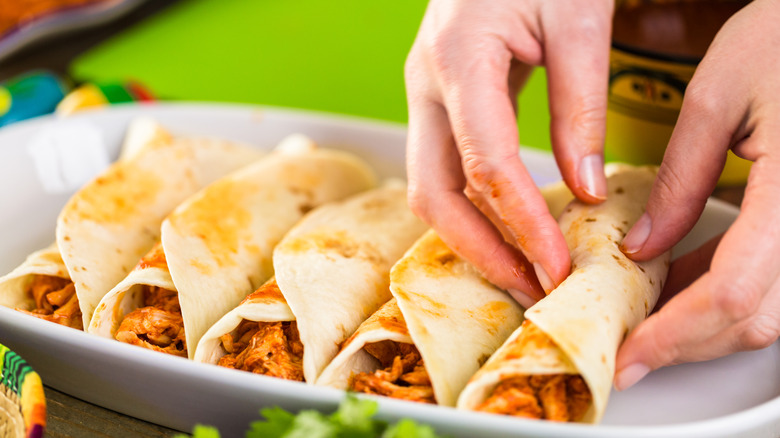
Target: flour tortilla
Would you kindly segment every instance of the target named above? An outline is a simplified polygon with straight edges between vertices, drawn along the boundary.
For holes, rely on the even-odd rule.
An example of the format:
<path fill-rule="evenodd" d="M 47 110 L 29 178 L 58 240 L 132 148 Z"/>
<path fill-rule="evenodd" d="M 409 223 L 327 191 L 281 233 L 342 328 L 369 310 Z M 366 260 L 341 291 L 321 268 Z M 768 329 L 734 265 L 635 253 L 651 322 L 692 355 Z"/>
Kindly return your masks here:
<path fill-rule="evenodd" d="M 188 197 L 219 177 L 259 158 L 263 154 L 258 149 L 221 140 L 184 138 L 162 135 L 152 135 L 146 145 L 128 154 L 78 191 L 68 202 L 58 217 L 56 233 L 58 247 L 69 274 L 75 285 L 85 327 L 87 327 L 94 311 L 101 298 L 127 275 L 145 253 L 159 240 L 160 225 L 167 214 Z"/>
<path fill-rule="evenodd" d="M 458 394 L 467 381 L 522 321 L 522 309 L 509 295 L 484 279 L 471 264 L 460 258 L 445 245 L 434 231 L 428 230 L 393 267 L 390 276 L 390 288 L 395 301 L 389 303 L 363 324 L 321 376 L 317 384 L 346 389 L 351 375 L 361 372 L 373 372 L 379 364 L 362 349 L 366 343 L 390 340 L 413 343 L 419 351 L 431 381 L 437 404 L 453 407 Z"/>
<path fill-rule="evenodd" d="M 66 279 L 70 278 L 65 265 L 55 244 L 33 253 L 19 266 L 8 274 L 0 278 L 0 305 L 12 308 L 18 308 L 29 311 L 35 308 L 35 303 L 32 297 L 28 293 L 29 286 L 35 276 L 42 275 Z"/>
<path fill-rule="evenodd" d="M 198 347 L 195 360 L 215 364 L 225 352 L 218 338 L 236 329 L 242 319 L 257 321 L 296 321 L 304 348 L 303 363 L 304 378 L 309 383 L 314 383 L 323 369 L 337 353 L 339 345 L 356 330 L 361 323 L 390 298 L 389 288 L 389 271 L 392 265 L 427 228 L 408 208 L 406 201 L 406 186 L 401 181 L 393 180 L 376 189 L 350 198 L 342 202 L 328 204 L 313 211 L 289 232 L 274 251 L 275 279 L 283 296 L 250 298 L 230 312 L 209 330 Z"/>
<path fill-rule="evenodd" d="M 143 290 L 144 286 L 152 286 L 173 291 L 176 291 L 174 283 L 168 270 L 166 258 L 162 246 L 158 242 L 141 260 L 128 275 L 101 299 L 86 330 L 90 333 L 109 338 L 115 338 L 116 332 L 126 315 L 139 308 L 144 306 L 144 297 Z"/>
<path fill-rule="evenodd" d="M 272 251 L 285 234 L 311 209 L 325 203 L 341 199 L 375 187 L 376 176 L 367 164 L 354 155 L 341 151 L 317 148 L 315 144 L 305 137 L 290 137 L 264 159 L 216 182 L 180 206 L 165 221 L 162 228 L 162 240 L 170 272 L 179 295 L 190 358 L 194 357 L 200 339 L 209 328 L 273 275 Z"/>
<path fill-rule="evenodd" d="M 608 200 L 599 205 L 588 205 L 574 200 L 562 213 L 559 223 L 568 244 L 572 259 L 572 272 L 562 284 L 524 314 L 545 336 L 524 337 L 523 328 L 518 329 L 471 380 L 459 397 L 458 408 L 475 409 L 488 397 L 499 382 L 513 376 L 539 374 L 581 374 L 594 399 L 582 422 L 599 423 L 604 413 L 614 377 L 616 352 L 627 333 L 647 317 L 655 304 L 665 281 L 671 256 L 668 252 L 650 261 L 637 263 L 628 259 L 618 247 L 626 233 L 642 214 L 656 174 L 656 168 L 613 165 L 606 169 L 608 176 Z"/>
<path fill-rule="evenodd" d="M 60 254 L 55 241 L 51 245 L 28 256 L 24 263 L 6 275 L 0 278 L 0 305 L 12 308 L 20 308 L 26 310 L 32 310 L 35 306 L 33 298 L 27 292 L 31 281 L 38 275 L 50 276 L 70 280 L 70 276 Z M 173 136 L 158 123 L 150 118 L 140 118 L 130 121 L 120 153 L 119 160 L 124 160 L 136 155 L 140 151 L 148 145 L 169 143 L 173 141 Z"/>
<path fill-rule="evenodd" d="M 317 381 L 318 385 L 347 389 L 351 376 L 362 372 L 371 373 L 379 367 L 379 362 L 362 348 L 367 344 L 386 340 L 415 344 L 421 354 L 432 383 L 436 399 L 439 404 L 453 406 L 460 390 L 466 382 L 522 321 L 522 309 L 507 294 L 483 279 L 473 266 L 453 253 L 433 231 L 428 231 L 394 268 L 391 274 L 391 288 L 395 297 L 363 323 L 344 345 L 336 357 L 328 366 Z M 557 217 L 573 196 L 563 182 L 546 185 L 541 190 L 552 215 Z"/>

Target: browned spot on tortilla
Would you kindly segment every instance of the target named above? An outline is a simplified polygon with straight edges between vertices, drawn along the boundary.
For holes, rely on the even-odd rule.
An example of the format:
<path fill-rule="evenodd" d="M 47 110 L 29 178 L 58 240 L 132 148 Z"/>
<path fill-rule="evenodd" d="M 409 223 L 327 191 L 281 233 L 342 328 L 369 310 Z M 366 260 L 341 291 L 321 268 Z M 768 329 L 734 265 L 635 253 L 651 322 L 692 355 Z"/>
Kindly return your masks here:
<path fill-rule="evenodd" d="M 624 193 L 624 189 L 621 187 L 617 187 L 615 191 L 616 194 L 622 194 Z"/>
<path fill-rule="evenodd" d="M 283 303 L 287 303 L 274 277 L 265 283 L 245 298 L 241 303 L 244 303 L 252 301 L 275 301 Z"/>
<path fill-rule="evenodd" d="M 444 317 L 446 316 L 444 312 L 447 308 L 443 304 L 434 300 L 425 294 L 406 290 L 401 287 L 396 287 L 393 294 L 400 300 L 407 301 L 418 307 L 420 311 L 421 311 L 435 317 Z"/>
<path fill-rule="evenodd" d="M 367 210 L 369 211 L 378 210 L 383 210 L 389 206 L 389 203 L 387 199 L 379 197 L 374 197 L 366 199 L 361 206 L 363 211 Z"/>
<path fill-rule="evenodd" d="M 494 336 L 500 329 L 507 319 L 507 310 L 511 307 L 508 303 L 501 301 L 492 301 L 482 306 L 475 310 L 468 311 L 469 315 L 481 322 L 481 324 L 486 331 Z M 447 307 L 441 305 L 440 305 L 443 310 Z"/>
<path fill-rule="evenodd" d="M 521 358 L 529 354 L 533 354 L 537 351 L 545 349 L 558 349 L 557 345 L 543 332 L 534 324 L 529 320 L 525 320 L 522 324 L 522 330 L 521 335 L 508 345 L 505 351 L 505 359 Z"/>
<path fill-rule="evenodd" d="M 59 252 L 53 251 L 49 252 L 48 250 L 40 255 L 40 259 L 54 264 L 62 265 L 63 261 L 61 256 Z"/>
<path fill-rule="evenodd" d="M 314 208 L 311 204 L 307 203 L 304 203 L 299 205 L 298 209 L 301 214 L 304 215 L 310 211 Z"/>
<path fill-rule="evenodd" d="M 211 275 L 213 272 L 212 267 L 207 264 L 198 260 L 194 259 L 193 259 L 189 261 L 189 262 L 191 266 L 198 270 L 199 273 L 203 275 Z"/>
<path fill-rule="evenodd" d="M 480 368 L 490 357 L 490 355 L 488 354 L 482 354 L 477 360 L 477 362 Z"/>
<path fill-rule="evenodd" d="M 598 220 L 595 218 L 587 218 L 586 217 L 585 222 L 595 222 Z"/>
<path fill-rule="evenodd" d="M 641 265 L 637 265 L 637 266 L 644 274 L 645 270 Z"/>
<path fill-rule="evenodd" d="M 220 267 L 236 265 L 235 258 L 243 241 L 249 240 L 249 226 L 252 220 L 252 216 L 246 208 L 246 201 L 256 189 L 252 184 L 238 183 L 227 178 L 214 183 L 201 193 L 200 197 L 193 201 L 190 207 L 175 213 L 170 216 L 171 225 L 180 233 L 186 236 L 196 236 L 201 239 Z"/>
<path fill-rule="evenodd" d="M 604 365 L 605 363 L 606 365 L 607 361 L 606 355 L 602 354 L 601 357 L 601 361 Z"/>
<path fill-rule="evenodd" d="M 77 193 L 65 207 L 62 213 L 63 217 L 76 217 L 82 220 L 105 224 L 122 223 L 139 214 L 139 209 L 153 204 L 164 183 L 158 175 L 140 167 L 132 162 L 121 162 L 112 166 L 104 173 Z"/>
<path fill-rule="evenodd" d="M 137 270 L 141 270 L 149 268 L 157 268 L 166 270 L 168 269 L 167 262 L 161 243 L 158 243 L 142 258 L 134 269 Z"/>
<path fill-rule="evenodd" d="M 404 334 L 408 334 L 408 329 L 405 322 L 401 319 L 396 316 L 391 316 L 393 317 L 381 318 L 378 321 L 382 328 L 392 332 L 400 333 Z"/>
<path fill-rule="evenodd" d="M 381 307 L 365 321 L 359 327 L 349 338 L 340 345 L 339 351 L 347 347 L 360 333 L 378 330 L 385 330 L 405 336 L 409 335 L 406 323 L 395 299 L 391 299 Z"/>
<path fill-rule="evenodd" d="M 63 237 L 64 242 L 65 241 L 69 241 L 71 240 L 70 236 L 67 236 L 67 235 Z"/>
<path fill-rule="evenodd" d="M 450 251 L 445 251 L 447 252 L 443 252 L 436 254 L 435 259 L 436 262 L 443 266 L 453 263 L 457 258 L 457 257 L 454 253 Z"/>
<path fill-rule="evenodd" d="M 336 230 L 322 229 L 316 231 L 303 234 L 287 240 L 282 247 L 284 251 L 292 253 L 301 253 L 315 250 L 327 254 L 335 254 L 345 258 L 360 258 L 375 264 L 381 264 L 386 263 L 385 259 L 380 252 L 371 242 L 361 241 L 344 230 Z"/>
<path fill-rule="evenodd" d="M 617 225 L 612 224 L 612 227 L 622 235 L 625 235 L 625 231 L 620 227 L 616 226 Z"/>
<path fill-rule="evenodd" d="M 624 269 L 630 269 L 630 267 L 623 258 L 620 257 L 614 254 L 612 254 L 613 259 L 617 262 L 618 265 Z"/>

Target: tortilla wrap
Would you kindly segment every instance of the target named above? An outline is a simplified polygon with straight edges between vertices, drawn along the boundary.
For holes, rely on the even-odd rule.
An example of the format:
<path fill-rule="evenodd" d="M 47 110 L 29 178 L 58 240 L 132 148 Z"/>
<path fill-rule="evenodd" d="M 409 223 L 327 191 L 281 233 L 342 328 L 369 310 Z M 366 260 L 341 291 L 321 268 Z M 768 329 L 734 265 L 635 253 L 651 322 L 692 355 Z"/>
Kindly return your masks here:
<path fill-rule="evenodd" d="M 170 272 L 179 294 L 188 346 L 196 346 L 207 329 L 273 275 L 272 252 L 283 236 L 311 209 L 327 202 L 335 201 L 374 187 L 377 179 L 371 168 L 356 156 L 343 151 L 319 149 L 308 138 L 297 136 L 289 138 L 264 159 L 216 182 L 177 208 L 165 221 L 162 228 L 162 240 Z M 194 349 L 189 349 L 189 357 L 194 358 Z"/>
<path fill-rule="evenodd" d="M 626 233 L 642 214 L 656 174 L 656 168 L 613 165 L 607 167 L 608 199 L 600 205 L 588 205 L 574 200 L 562 214 L 558 222 L 568 244 L 572 259 L 572 272 L 562 284 L 525 313 L 526 321 L 488 361 L 470 381 L 460 396 L 458 402 L 458 408 L 503 413 L 512 402 L 493 392 L 514 391 L 515 397 L 532 397 L 528 411 L 511 409 L 521 416 L 532 416 L 530 410 L 541 412 L 542 418 L 598 423 L 604 414 L 614 375 L 617 349 L 629 331 L 646 318 L 656 303 L 668 271 L 670 256 L 668 252 L 650 261 L 637 263 L 628 259 L 618 247 Z M 576 375 L 581 376 L 590 393 L 587 399 L 568 386 Z M 586 399 L 588 403 L 577 409 L 583 415 L 569 415 L 566 410 Z M 563 399 L 551 396 L 558 393 Z"/>
<path fill-rule="evenodd" d="M 202 339 L 196 352 L 195 360 L 208 363 L 223 363 L 230 358 L 224 344 L 224 336 L 233 336 L 243 320 L 263 322 L 294 321 L 304 350 L 297 375 L 309 383 L 314 383 L 322 370 L 337 353 L 339 344 L 345 341 L 363 321 L 389 299 L 389 269 L 427 228 L 423 223 L 412 214 L 407 205 L 405 184 L 398 180 L 393 180 L 376 189 L 350 198 L 342 202 L 328 204 L 314 210 L 289 232 L 274 250 L 273 262 L 276 272 L 275 282 L 278 293 L 269 293 L 271 286 L 264 286 L 215 324 Z M 254 355 L 254 350 L 231 354 L 237 357 Z"/>
<path fill-rule="evenodd" d="M 318 384 L 347 390 L 354 375 L 375 372 L 381 364 L 366 352 L 366 345 L 384 340 L 391 340 L 398 343 L 414 343 L 428 375 L 435 400 L 439 405 L 454 406 L 458 394 L 467 381 L 520 323 L 522 319 L 522 310 L 509 295 L 484 279 L 471 264 L 460 258 L 443 243 L 432 229 L 422 236 L 393 267 L 390 276 L 390 289 L 396 302 L 389 303 L 364 323 L 343 347 L 341 351 L 318 380 Z M 404 370 L 417 368 L 415 364 L 410 363 Z"/>
<path fill-rule="evenodd" d="M 157 243 L 125 278 L 103 297 L 98 305 L 87 329 L 90 333 L 165 353 L 187 357 L 187 349 L 181 312 L 176 289 L 168 269 L 165 255 L 161 244 Z"/>
<path fill-rule="evenodd" d="M 185 199 L 219 177 L 259 158 L 263 153 L 253 148 L 221 140 L 172 137 L 160 134 L 152 137 L 147 144 L 112 165 L 95 179 L 88 183 L 69 200 L 58 217 L 56 233 L 58 247 L 75 287 L 82 313 L 83 325 L 87 327 L 94 310 L 102 297 L 125 277 L 142 256 L 159 240 L 160 225 L 167 214 Z"/>
<path fill-rule="evenodd" d="M 81 312 L 75 296 L 75 289 L 68 287 L 71 282 L 65 265 L 55 243 L 48 247 L 33 253 L 19 266 L 11 272 L 0 279 L 0 305 L 16 309 L 40 318 L 78 329 L 82 328 Z M 46 297 L 50 292 L 59 292 L 57 299 L 54 303 L 46 301 Z"/>

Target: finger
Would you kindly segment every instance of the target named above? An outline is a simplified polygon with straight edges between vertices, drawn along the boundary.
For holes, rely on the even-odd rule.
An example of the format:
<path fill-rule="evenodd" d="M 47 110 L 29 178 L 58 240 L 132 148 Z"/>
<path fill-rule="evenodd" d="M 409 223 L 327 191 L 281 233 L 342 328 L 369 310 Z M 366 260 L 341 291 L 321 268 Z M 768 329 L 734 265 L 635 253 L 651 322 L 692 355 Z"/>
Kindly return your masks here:
<path fill-rule="evenodd" d="M 512 235 L 517 245 L 532 264 L 545 290 L 551 290 L 568 276 L 570 265 L 568 249 L 556 222 L 549 213 L 545 202 L 520 159 L 518 152 L 518 136 L 514 109 L 508 95 L 507 76 L 512 56 L 499 39 L 489 41 L 478 53 L 466 53 L 460 63 L 452 63 L 442 77 L 445 103 L 465 174 L 471 187 L 481 194 Z"/>
<path fill-rule="evenodd" d="M 628 337 L 618 353 L 615 384 L 620 390 L 630 386 L 651 370 L 684 360 L 686 351 L 692 350 L 709 339 L 754 316 L 768 292 L 776 282 L 780 268 L 780 260 L 773 256 L 780 251 L 780 224 L 767 218 L 780 217 L 780 206 L 776 202 L 776 187 L 780 187 L 780 162 L 767 157 L 756 162 L 752 169 L 741 212 L 737 220 L 724 235 L 713 257 L 710 270 L 685 290 L 678 294 L 656 313 L 641 324 Z M 724 351 L 731 352 L 740 350 L 732 345 Z M 712 354 L 724 354 L 722 348 Z M 760 135 L 748 141 L 758 141 Z"/>
<path fill-rule="evenodd" d="M 606 181 L 603 170 L 603 148 L 605 136 L 612 8 L 614 1 L 601 2 L 591 2 L 592 6 L 585 11 L 574 8 L 567 9 L 562 17 L 560 7 L 542 11 L 546 37 L 545 50 L 551 120 L 551 135 L 553 150 L 564 180 L 578 198 L 588 203 L 597 203 L 606 199 L 607 193 Z M 546 13 L 557 15 L 545 20 Z"/>
<path fill-rule="evenodd" d="M 676 362 L 686 362 L 708 360 L 726 355 L 734 352 L 756 350 L 768 347 L 777 341 L 780 330 L 780 282 L 776 282 L 764 297 L 756 314 L 730 327 L 724 331 L 699 344 L 693 345 L 688 349 L 684 350 Z"/>
<path fill-rule="evenodd" d="M 425 99 L 409 101 L 408 171 L 410 204 L 415 213 L 435 229 L 444 242 L 458 254 L 470 261 L 491 282 L 504 289 L 512 290 L 515 297 L 525 294 L 532 298 L 522 303 L 527 305 L 544 296 L 541 288 L 532 273 L 532 268 L 521 254 L 504 240 L 500 233 L 476 207 L 464 195 L 465 180 L 461 170 L 459 156 L 450 132 L 446 114 L 441 106 Z"/>
<path fill-rule="evenodd" d="M 621 248 L 630 258 L 640 261 L 652 258 L 666 251 L 691 230 L 703 210 L 707 199 L 711 193 L 723 168 L 728 150 L 742 124 L 744 115 L 748 113 L 748 104 L 744 97 L 748 92 L 742 85 L 721 83 L 719 76 L 729 77 L 729 72 L 723 72 L 721 67 L 711 67 L 705 58 L 687 89 L 679 117 L 669 143 L 648 201 L 646 213 L 637 222 L 622 241 Z"/>
<path fill-rule="evenodd" d="M 720 234 L 696 249 L 678 258 L 671 264 L 667 279 L 655 308 L 659 309 L 674 296 L 679 292 L 687 287 L 691 284 L 698 278 L 709 270 L 712 257 L 723 235 L 724 234 Z"/>

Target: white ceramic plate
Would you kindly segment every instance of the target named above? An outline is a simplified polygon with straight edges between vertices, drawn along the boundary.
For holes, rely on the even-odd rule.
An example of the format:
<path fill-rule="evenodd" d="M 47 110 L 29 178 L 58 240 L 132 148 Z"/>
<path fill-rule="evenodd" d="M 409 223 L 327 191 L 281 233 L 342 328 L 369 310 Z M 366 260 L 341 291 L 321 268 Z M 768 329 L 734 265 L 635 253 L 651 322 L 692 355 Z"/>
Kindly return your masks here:
<path fill-rule="evenodd" d="M 288 133 L 303 132 L 324 145 L 355 151 L 367 159 L 383 176 L 403 176 L 404 126 L 320 114 L 254 107 L 156 103 L 144 106 L 132 105 L 90 112 L 64 119 L 46 117 L 0 129 L 0 275 L 10 271 L 30 253 L 54 240 L 54 225 L 59 210 L 76 187 L 116 156 L 128 121 L 139 114 L 154 117 L 176 133 L 215 136 L 249 142 L 268 149 Z M 195 422 L 217 425 L 225 436 L 242 436 L 249 422 L 258 418 L 260 407 L 276 405 L 293 410 L 308 408 L 332 410 L 345 393 L 187 361 L 47 323 L 0 306 L 0 341 L 25 357 L 49 385 L 74 396 L 123 413 L 188 432 Z M 714 361 L 669 367 L 653 373 L 629 391 L 613 393 L 602 425 L 590 426 L 529 421 L 380 398 L 380 417 L 390 420 L 408 416 L 435 426 L 439 432 L 454 436 L 603 437 L 780 436 L 780 342 L 764 350 L 737 354 Z M 733 206 L 711 200 L 693 232 L 675 249 L 679 255 L 727 228 L 738 212 Z M 526 149 L 521 154 L 539 184 L 560 178 L 550 155 Z"/>

